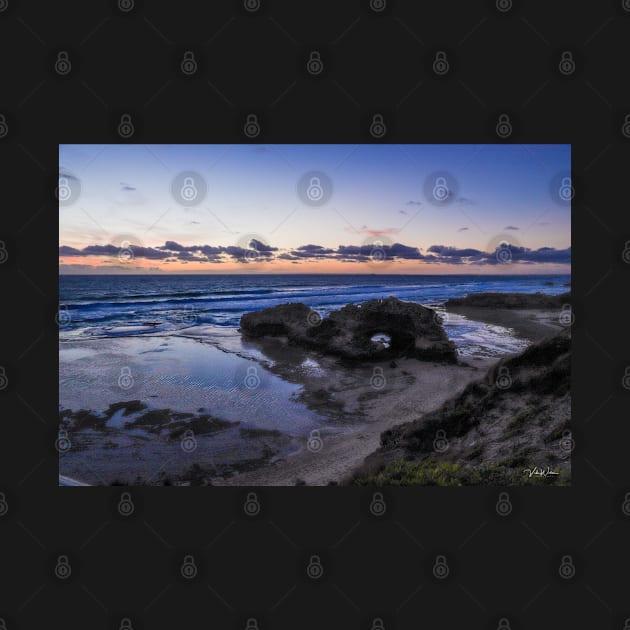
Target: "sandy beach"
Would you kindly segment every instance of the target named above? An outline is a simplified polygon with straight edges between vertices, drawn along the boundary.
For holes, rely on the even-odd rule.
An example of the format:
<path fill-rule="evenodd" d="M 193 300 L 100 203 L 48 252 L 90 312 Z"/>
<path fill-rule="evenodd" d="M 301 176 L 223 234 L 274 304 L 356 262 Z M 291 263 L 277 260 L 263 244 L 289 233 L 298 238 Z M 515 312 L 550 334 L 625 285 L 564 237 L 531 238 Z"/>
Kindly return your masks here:
<path fill-rule="evenodd" d="M 463 356 L 457 365 L 405 359 L 349 367 L 333 357 L 287 345 L 280 337 L 247 342 L 233 327 L 197 326 L 167 334 L 162 333 L 60 342 L 60 405 L 61 431 L 66 431 L 71 447 L 60 455 L 60 474 L 89 484 L 220 485 L 321 485 L 343 483 L 379 445 L 381 432 L 433 410 L 480 378 L 499 357 Z M 446 315 L 488 322 L 496 333 L 519 338 L 526 345 L 561 329 L 557 311 L 459 308 Z"/>

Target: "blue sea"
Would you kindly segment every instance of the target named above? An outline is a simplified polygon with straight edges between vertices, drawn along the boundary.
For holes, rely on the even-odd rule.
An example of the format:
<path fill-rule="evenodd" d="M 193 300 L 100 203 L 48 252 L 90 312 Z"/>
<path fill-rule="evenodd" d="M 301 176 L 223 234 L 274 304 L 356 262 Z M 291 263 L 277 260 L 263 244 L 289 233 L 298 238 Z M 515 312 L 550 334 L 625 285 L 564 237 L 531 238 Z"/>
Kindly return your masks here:
<path fill-rule="evenodd" d="M 222 327 L 238 327 L 241 314 L 288 302 L 303 302 L 323 315 L 348 303 L 358 303 L 374 298 L 394 297 L 435 307 L 451 297 L 460 297 L 477 292 L 516 292 L 558 294 L 569 290 L 570 276 L 447 275 L 118 275 L 61 276 L 60 280 L 60 339 L 130 335 L 174 331 L 198 325 L 212 325 Z M 461 318 L 448 318 L 445 323 L 446 332 L 457 342 L 483 331 L 465 323 Z M 485 326 L 485 334 L 492 334 L 492 327 Z"/>

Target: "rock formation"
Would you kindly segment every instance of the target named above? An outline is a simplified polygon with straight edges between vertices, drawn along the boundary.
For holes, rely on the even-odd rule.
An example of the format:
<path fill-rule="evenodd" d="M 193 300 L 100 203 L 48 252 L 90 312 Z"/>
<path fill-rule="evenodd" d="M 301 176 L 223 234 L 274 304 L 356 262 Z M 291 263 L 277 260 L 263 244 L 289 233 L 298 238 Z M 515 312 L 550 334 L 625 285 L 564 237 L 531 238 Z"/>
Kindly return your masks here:
<path fill-rule="evenodd" d="M 443 362 L 456 363 L 457 359 L 455 346 L 448 338 L 435 311 L 415 303 L 405 302 L 391 297 L 386 299 L 375 299 L 359 304 L 348 305 L 322 319 L 315 311 L 300 303 L 285 304 L 243 315 L 240 324 L 243 335 L 247 337 L 285 336 L 289 343 L 331 354 L 353 361 L 378 361 L 406 357 Z M 376 336 L 387 336 L 386 342 L 372 339 Z"/>

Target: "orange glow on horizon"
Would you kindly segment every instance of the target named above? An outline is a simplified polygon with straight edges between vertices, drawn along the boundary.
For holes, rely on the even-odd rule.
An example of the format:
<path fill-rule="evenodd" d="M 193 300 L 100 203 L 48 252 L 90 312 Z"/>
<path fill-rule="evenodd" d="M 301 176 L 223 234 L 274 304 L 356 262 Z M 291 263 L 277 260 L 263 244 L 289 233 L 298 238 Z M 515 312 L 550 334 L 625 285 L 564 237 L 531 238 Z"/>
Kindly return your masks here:
<path fill-rule="evenodd" d="M 571 265 L 557 264 L 525 264 L 521 263 L 488 265 L 429 263 L 421 261 L 406 261 L 402 260 L 361 262 L 343 262 L 332 260 L 301 261 L 296 263 L 277 259 L 271 262 L 248 262 L 230 261 L 221 263 L 199 262 L 170 262 L 142 259 L 123 261 L 109 257 L 80 257 L 64 256 L 60 261 L 60 273 L 102 273 L 110 267 L 112 274 L 125 273 L 158 273 L 173 274 L 196 273 L 219 274 L 419 274 L 429 275 L 434 274 L 571 274 Z"/>

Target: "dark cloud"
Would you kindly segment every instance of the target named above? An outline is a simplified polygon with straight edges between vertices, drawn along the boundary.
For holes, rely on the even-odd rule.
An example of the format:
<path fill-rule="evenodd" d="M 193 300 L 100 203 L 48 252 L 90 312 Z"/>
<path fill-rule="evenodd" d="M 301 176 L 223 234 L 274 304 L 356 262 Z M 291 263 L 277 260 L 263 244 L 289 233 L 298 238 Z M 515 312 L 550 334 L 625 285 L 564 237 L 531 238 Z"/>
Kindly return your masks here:
<path fill-rule="evenodd" d="M 121 183 L 121 190 L 126 191 L 133 191 L 137 190 L 136 188 L 127 184 L 123 183 Z"/>
<path fill-rule="evenodd" d="M 454 247 L 441 245 L 434 245 L 428 248 L 427 252 L 445 258 L 473 258 L 477 259 L 485 254 L 479 250 L 471 248 L 459 249 Z"/>
<path fill-rule="evenodd" d="M 249 247 L 259 252 L 271 252 L 279 250 L 277 247 L 273 247 L 262 242 L 256 239 L 251 239 L 249 243 Z"/>
<path fill-rule="evenodd" d="M 407 246 L 399 243 L 395 243 L 391 245 L 376 243 L 374 243 L 357 246 L 352 245 L 348 246 L 341 245 L 337 248 L 336 253 L 337 258 L 344 261 L 355 260 L 360 262 L 373 259 L 376 257 L 382 256 L 387 259 L 419 260 L 424 258 L 417 247 Z"/>
<path fill-rule="evenodd" d="M 164 246 L 160 246 L 156 248 L 158 249 L 162 249 L 174 251 L 184 251 L 185 247 L 173 241 L 166 241 Z"/>
<path fill-rule="evenodd" d="M 460 248 L 443 245 L 431 245 L 424 255 L 419 248 L 400 243 L 386 244 L 377 242 L 360 245 L 340 245 L 336 248 L 330 248 L 315 244 L 308 244 L 283 252 L 278 252 L 278 248 L 266 245 L 253 238 L 250 243 L 253 247 L 196 245 L 184 246 L 174 241 L 166 241 L 163 246 L 149 247 L 132 245 L 124 249 L 111 244 L 105 245 L 90 245 L 80 249 L 63 245 L 59 247 L 59 257 L 88 257 L 95 256 L 115 258 L 129 249 L 136 259 L 158 260 L 166 262 L 203 262 L 222 263 L 231 258 L 243 262 L 268 261 L 276 259 L 297 262 L 312 260 L 334 260 L 340 262 L 366 262 L 375 260 L 415 260 L 432 263 L 494 265 L 509 261 L 514 263 L 533 264 L 549 263 L 560 264 L 571 264 L 571 248 L 561 249 L 543 247 L 535 250 L 502 242 L 494 251 L 486 252 L 473 248 Z M 509 250 L 509 257 L 504 253 Z"/>
<path fill-rule="evenodd" d="M 471 248 L 463 249 L 439 245 L 432 246 L 426 251 L 434 255 L 433 262 L 447 262 L 457 264 L 461 262 L 488 265 L 502 264 L 506 259 L 514 263 L 525 263 L 529 264 L 542 263 L 569 264 L 571 260 L 571 248 L 563 249 L 558 249 L 547 247 L 540 248 L 536 250 L 504 243 L 491 252 L 485 252 Z M 509 251 L 509 256 L 504 255 L 497 255 L 497 251 Z M 431 260 L 427 256 L 426 261 Z"/>
<path fill-rule="evenodd" d="M 509 225 L 505 227 L 504 230 L 508 230 L 517 231 L 520 229 L 518 226 L 516 226 Z"/>
<path fill-rule="evenodd" d="M 299 247 L 291 252 L 291 258 L 324 258 L 331 257 L 335 252 L 335 250 L 318 245 L 308 244 Z"/>
<path fill-rule="evenodd" d="M 457 232 L 469 231 L 468 230 L 470 229 L 467 227 L 462 227 L 457 230 Z"/>

